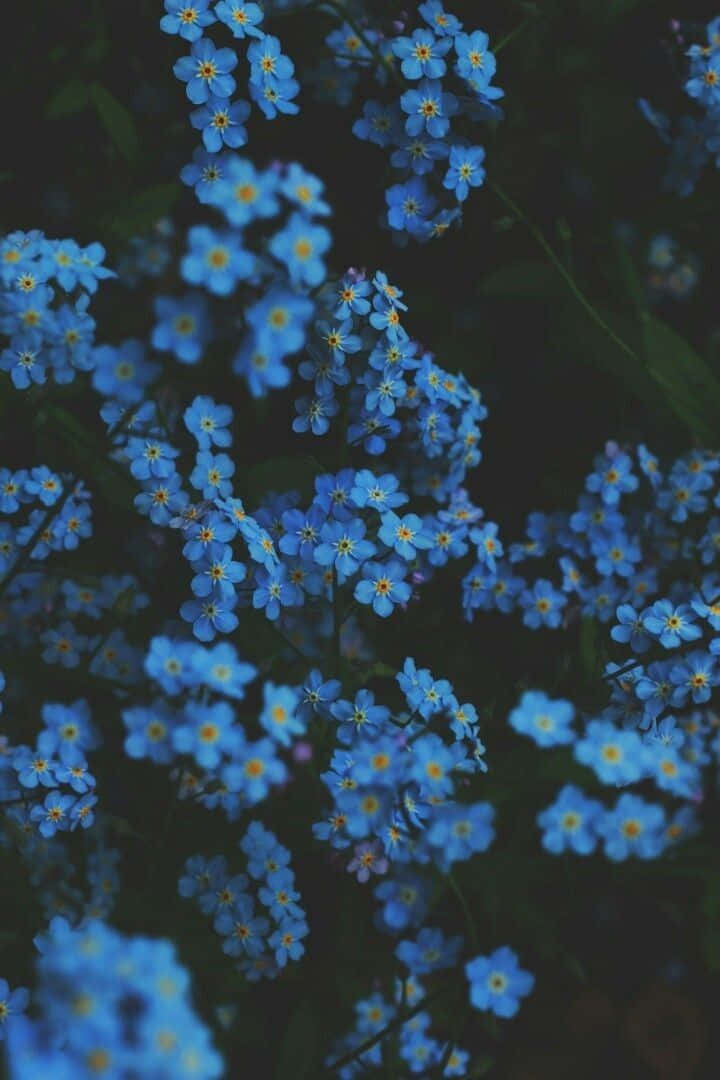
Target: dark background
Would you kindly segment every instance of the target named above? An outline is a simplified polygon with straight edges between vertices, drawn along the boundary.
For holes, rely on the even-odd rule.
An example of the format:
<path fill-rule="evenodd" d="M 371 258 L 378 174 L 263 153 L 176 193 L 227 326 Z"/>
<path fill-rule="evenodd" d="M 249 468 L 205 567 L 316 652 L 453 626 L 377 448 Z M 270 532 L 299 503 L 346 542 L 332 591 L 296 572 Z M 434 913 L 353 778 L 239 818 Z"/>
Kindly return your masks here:
<path fill-rule="evenodd" d="M 418 606 L 379 630 L 378 654 L 392 666 L 413 654 L 480 707 L 491 770 L 477 794 L 498 807 L 498 837 L 489 854 L 457 869 L 484 945 L 510 943 L 537 977 L 537 989 L 512 1025 L 493 1025 L 477 1013 L 460 1043 L 495 1061 L 490 1076 L 524 1078 L 619 1075 L 674 1078 L 712 1076 L 719 1057 L 712 1007 L 720 961 L 720 872 L 712 800 L 703 810 L 708 832 L 674 860 L 614 867 L 603 859 L 555 859 L 542 855 L 533 819 L 575 767 L 562 753 L 542 755 L 508 732 L 504 719 L 523 684 L 582 701 L 594 700 L 598 661 L 580 662 L 577 626 L 560 635 L 529 633 L 515 619 L 486 615 L 467 627 L 447 575 Z M 302 90 L 300 116 L 267 122 L 254 111 L 247 151 L 256 163 L 295 159 L 323 178 L 334 211 L 332 265 L 383 268 L 405 291 L 410 332 L 435 352 L 442 367 L 465 372 L 488 403 L 481 464 L 468 483 L 473 497 L 509 539 L 519 539 L 527 511 L 569 507 L 606 438 L 645 443 L 665 458 L 703 439 L 651 380 L 635 379 L 624 356 L 578 305 L 522 223 L 514 222 L 489 188 L 472 193 L 460 228 L 436 244 L 398 248 L 378 225 L 388 181 L 383 150 L 354 140 L 349 130 L 367 88 L 360 86 L 353 106 L 318 105 Z M 710 167 L 690 200 L 662 193 L 667 151 L 635 106 L 639 95 L 674 114 L 692 111 L 678 88 L 684 61 L 668 25 L 678 6 L 661 1 L 539 3 L 527 25 L 499 55 L 496 82 L 506 90 L 504 122 L 485 139 L 489 177 L 504 188 L 540 229 L 596 305 L 635 347 L 641 339 L 616 237 L 618 226 L 631 225 L 636 239 L 630 255 L 642 283 L 648 239 L 664 231 L 700 260 L 700 283 L 689 301 L 663 301 L 655 312 L 716 368 L 718 176 Z M 27 2 L 16 7 L 0 74 L 5 124 L 0 182 L 0 230 L 41 228 L 51 237 L 104 242 L 111 267 L 132 236 L 148 232 L 159 217 L 171 215 L 180 246 L 186 225 L 213 217 L 176 178 L 198 141 L 187 120 L 190 105 L 170 68 L 187 45 L 159 32 L 160 3 Z M 372 900 L 308 838 L 306 823 L 323 812 L 311 765 L 272 806 L 267 820 L 290 849 L 313 929 L 306 960 L 279 983 L 245 990 L 231 972 L 204 917 L 174 897 L 178 868 L 188 854 L 226 850 L 240 834 L 214 814 L 183 807 L 167 822 L 172 790 L 161 768 L 124 761 L 100 793 L 105 807 L 144 836 L 117 835 L 124 853 L 123 888 L 113 919 L 123 929 L 171 936 L 194 973 L 201 1010 L 232 999 L 241 1002 L 238 1022 L 225 1039 L 229 1075 L 275 1076 L 304 1055 L 311 1076 L 331 1037 L 352 1025 L 352 1003 L 392 976 L 390 940 L 371 931 Z M 97 573 L 130 569 L 153 584 L 153 607 L 133 625 L 140 643 L 175 613 L 188 583 L 173 550 L 123 543 L 125 564 L 115 566 L 118 544 L 138 526 L 127 489 L 54 423 L 47 403 L 68 410 L 97 441 L 103 439 L 95 398 L 76 387 L 20 395 L 4 384 L 0 396 L 4 464 L 70 467 L 96 485 L 96 538 L 67 562 Z M 199 391 L 233 403 L 243 421 L 237 457 L 261 491 L 260 463 L 297 452 L 299 446 L 323 463 L 324 447 L 289 435 L 290 393 L 258 406 L 226 374 L 225 356 L 198 371 L 171 369 L 169 392 L 180 400 Z M 13 649 L 0 668 L 28 689 L 9 720 L 19 738 L 32 738 L 42 701 L 89 697 L 107 739 L 106 753 L 123 759 L 117 702 L 78 672 L 60 674 Z M 27 982 L 39 909 L 22 870 L 9 856 L 0 891 L 5 949 L 0 974 Z M 93 305 L 101 341 L 148 334 L 152 292 L 176 289 L 172 274 L 132 294 L 116 283 L 102 287 Z M 300 72 L 322 54 L 330 17 L 306 10 L 269 22 Z M 530 4 L 448 4 L 470 30 L 480 24 L 496 42 L 529 17 Z M 249 657 L 268 662 L 260 627 L 254 624 L 240 635 Z M 109 119 L 84 100 L 95 83 L 115 101 Z M 453 895 L 443 894 L 434 924 L 450 926 L 459 921 Z M 528 287 L 519 287 L 517 266 L 532 261 Z M 384 19 L 401 11 L 392 4 L 369 4 Z M 700 5 L 691 12 L 699 25 L 715 11 Z M 449 1022 L 460 1000 L 437 1007 Z M 287 682 L 305 674 L 288 668 Z"/>

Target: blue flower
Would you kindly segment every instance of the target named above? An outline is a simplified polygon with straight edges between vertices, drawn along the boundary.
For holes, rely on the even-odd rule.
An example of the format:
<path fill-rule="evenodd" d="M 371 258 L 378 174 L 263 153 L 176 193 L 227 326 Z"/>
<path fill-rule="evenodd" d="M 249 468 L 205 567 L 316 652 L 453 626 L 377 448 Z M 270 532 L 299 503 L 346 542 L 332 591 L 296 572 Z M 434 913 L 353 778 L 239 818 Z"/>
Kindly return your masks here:
<path fill-rule="evenodd" d="M 0 1041 L 4 1040 L 5 1032 L 11 1029 L 15 1022 L 15 1018 L 24 1012 L 29 1001 L 29 991 L 23 987 L 19 987 L 11 991 L 6 979 L 0 979 Z"/>
<path fill-rule="evenodd" d="M 712 687 L 716 684 L 715 662 L 713 657 L 703 652 L 694 652 L 687 656 L 683 661 L 671 667 L 669 675 L 671 682 L 675 688 L 672 695 L 672 704 L 676 707 L 682 707 L 688 703 L 688 698 L 695 704 L 702 704 L 710 699 Z"/>
<path fill-rule="evenodd" d="M 618 453 L 613 456 L 599 455 L 595 460 L 595 471 L 587 477 L 585 486 L 589 492 L 599 494 L 604 504 L 609 507 L 614 507 L 618 505 L 622 494 L 636 490 L 638 483 L 637 477 L 631 472 L 632 462 L 628 455 L 623 453 Z"/>
<path fill-rule="evenodd" d="M 415 941 L 405 940 L 400 942 L 395 949 L 395 955 L 409 970 L 414 975 L 423 975 L 454 966 L 458 959 L 462 945 L 462 938 L 458 936 L 446 938 L 440 929 L 427 927 L 420 931 Z"/>
<path fill-rule="evenodd" d="M 252 664 L 239 660 L 236 649 L 230 643 L 222 642 L 209 649 L 192 647 L 192 669 L 205 685 L 218 692 L 239 700 L 245 697 L 245 686 L 257 676 L 257 669 Z"/>
<path fill-rule="evenodd" d="M 346 320 L 353 314 L 362 316 L 367 314 L 370 309 L 370 303 L 366 298 L 370 291 L 370 283 L 362 278 L 354 279 L 347 277 L 340 282 L 338 290 L 338 304 L 333 313 L 336 319 Z"/>
<path fill-rule="evenodd" d="M 216 17 L 208 8 L 210 0 L 164 0 L 164 6 L 167 14 L 160 19 L 160 27 L 165 33 L 178 35 L 187 41 L 194 42 L 200 38 L 205 27 L 216 21 Z"/>
<path fill-rule="evenodd" d="M 214 444 L 221 447 L 230 446 L 231 436 L 226 426 L 232 421 L 233 413 L 232 408 L 228 405 L 217 405 L 212 398 L 205 396 L 197 396 L 183 414 L 185 425 L 190 432 L 195 438 L 200 449 L 207 450 Z"/>
<path fill-rule="evenodd" d="M 73 795 L 64 795 L 57 791 L 52 791 L 46 796 L 42 805 L 35 805 L 30 812 L 31 820 L 39 823 L 38 827 L 41 835 L 46 838 L 51 838 L 59 831 L 66 831 L 71 827 L 69 812 L 76 800 Z"/>
<path fill-rule="evenodd" d="M 296 399 L 295 406 L 298 414 L 292 424 L 293 431 L 297 433 L 304 433 L 310 430 L 316 436 L 324 435 L 329 429 L 330 423 L 328 418 L 336 415 L 339 410 L 339 406 L 336 400 L 329 394 L 319 394 L 313 398 L 307 397 Z"/>
<path fill-rule="evenodd" d="M 588 724 L 584 736 L 577 741 L 574 748 L 574 755 L 578 761 L 591 767 L 602 782 L 608 784 L 624 784 L 636 782 L 644 775 L 647 769 L 647 756 L 642 741 L 635 731 L 617 729 L 612 723 L 602 720 L 594 720 Z"/>
<path fill-rule="evenodd" d="M 442 90 L 442 85 L 439 81 L 423 79 L 417 88 L 403 93 L 400 100 L 401 108 L 408 116 L 405 122 L 405 129 L 409 135 L 419 134 L 424 128 L 432 137 L 442 138 L 449 129 L 450 122 L 449 117 L 455 113 L 458 107 L 457 100 L 453 95 Z"/>
<path fill-rule="evenodd" d="M 665 847 L 665 813 L 662 807 L 654 804 L 649 804 L 639 797 L 625 792 L 619 798 L 614 808 L 600 817 L 595 826 L 597 831 L 604 841 L 604 854 L 613 861 L 621 861 L 632 855 L 645 859 L 657 857 Z"/>
<path fill-rule="evenodd" d="M 287 778 L 287 770 L 285 764 L 275 756 L 275 745 L 270 738 L 263 738 L 256 742 L 246 744 L 236 756 L 236 760 L 222 768 L 220 776 L 231 792 L 240 792 L 252 805 L 261 801 L 267 797 L 271 784 L 280 784 Z"/>
<path fill-rule="evenodd" d="M 250 306 L 245 313 L 248 324 L 255 332 L 260 350 L 266 350 L 272 356 L 281 357 L 297 351 L 302 347 L 306 339 L 305 327 L 314 310 L 314 305 L 310 299 L 293 293 L 286 289 L 273 288 L 256 304 Z"/>
<path fill-rule="evenodd" d="M 359 519 L 353 519 L 347 522 L 331 521 L 321 527 L 320 542 L 313 552 L 314 561 L 323 566 L 334 566 L 338 573 L 340 582 L 357 571 L 360 564 L 376 554 L 376 546 L 368 540 L 363 539 L 365 535 L 365 524 Z"/>
<path fill-rule="evenodd" d="M 401 67 L 402 74 L 409 79 L 419 79 L 424 76 L 430 79 L 440 79 L 446 72 L 446 63 L 442 58 L 452 46 L 452 40 L 447 37 L 437 39 L 428 30 L 418 29 L 413 32 L 412 37 L 396 37 L 392 44 L 393 53 L 402 60 Z"/>
<path fill-rule="evenodd" d="M 536 629 L 543 625 L 552 628 L 557 628 L 560 624 L 562 617 L 562 609 L 566 604 L 566 597 L 555 589 L 550 582 L 544 579 L 539 579 L 531 589 L 525 589 L 520 596 L 520 603 L 526 609 L 523 618 L 523 623 L 530 628 Z"/>
<path fill-rule="evenodd" d="M 462 25 L 455 15 L 445 12 L 441 0 L 426 0 L 418 5 L 418 12 L 422 17 L 433 29 L 437 35 L 455 37 L 462 29 Z"/>
<path fill-rule="evenodd" d="M 597 838 L 594 828 L 599 817 L 604 811 L 602 804 L 595 800 L 590 799 L 576 786 L 567 784 L 560 790 L 554 802 L 548 807 L 537 814 L 536 820 L 543 833 L 541 840 L 542 845 L 549 853 L 556 854 L 569 850 L 581 855 L 590 854 L 596 848 Z"/>
<path fill-rule="evenodd" d="M 496 71 L 496 62 L 494 54 L 488 50 L 489 39 L 487 33 L 477 30 L 469 34 L 460 33 L 455 36 L 454 43 L 455 50 L 458 58 L 455 69 L 461 77 L 472 82 L 473 86 L 484 87 L 489 97 L 499 96 L 500 92 L 487 86 Z"/>
<path fill-rule="evenodd" d="M 205 103 L 212 96 L 219 98 L 229 98 L 236 87 L 235 79 L 228 73 L 237 66 L 238 58 L 234 51 L 228 48 L 217 49 L 209 38 L 201 38 L 193 43 L 190 56 L 184 57 L 177 61 L 172 70 L 178 79 L 186 83 L 186 94 L 190 101 L 197 105 Z"/>
<path fill-rule="evenodd" d="M 329 215 L 331 211 L 330 207 L 321 197 L 324 187 L 323 182 L 316 176 L 308 172 L 299 163 L 293 162 L 287 166 L 286 173 L 279 186 L 280 191 L 290 202 L 294 203 L 308 215 Z"/>
<path fill-rule="evenodd" d="M 418 175 L 405 182 L 392 186 L 386 192 L 386 201 L 388 205 L 387 221 L 391 228 L 398 230 L 405 230 L 415 235 L 423 235 L 426 230 L 426 220 L 435 208 L 436 201 L 428 190 L 424 180 Z"/>
<path fill-rule="evenodd" d="M 184 620 L 193 624 L 193 633 L 201 642 L 210 641 L 214 639 L 218 631 L 222 633 L 229 633 L 237 627 L 238 623 L 237 617 L 232 610 L 236 598 L 213 599 L 185 601 L 181 606 L 180 615 Z"/>
<path fill-rule="evenodd" d="M 572 743 L 576 737 L 571 727 L 574 714 L 574 707 L 570 702 L 563 700 L 551 700 L 541 691 L 525 691 L 519 705 L 510 714 L 508 722 L 517 732 L 531 736 L 538 746 L 545 747 Z"/>
<path fill-rule="evenodd" d="M 375 613 L 383 617 L 390 616 L 396 604 L 406 605 L 411 595 L 411 587 L 404 580 L 407 573 L 407 567 L 394 560 L 384 564 L 373 562 L 365 563 L 362 568 L 362 580 L 355 585 L 354 598 L 361 604 L 371 604 Z"/>
<path fill-rule="evenodd" d="M 256 572 L 256 587 L 253 593 L 252 600 L 253 607 L 260 610 L 264 609 L 267 618 L 274 622 L 279 616 L 281 607 L 302 604 L 302 591 L 288 579 L 285 566 L 281 564 L 270 570 L 261 569 Z"/>
<path fill-rule="evenodd" d="M 401 870 L 393 880 L 386 880 L 375 888 L 374 895 L 383 905 L 379 914 L 382 924 L 393 932 L 403 930 L 410 926 L 420 926 L 427 912 L 429 899 L 427 883 L 424 878 L 410 870 Z"/>
<path fill-rule="evenodd" d="M 252 43 L 248 48 L 247 57 L 251 67 L 250 81 L 261 86 L 266 83 L 281 80 L 286 80 L 291 78 L 294 72 L 294 65 L 288 57 L 282 54 L 280 41 L 275 37 L 266 34 L 259 40 Z"/>
<path fill-rule="evenodd" d="M 159 764 L 168 764 L 174 756 L 170 740 L 170 733 L 175 720 L 167 707 L 157 702 L 152 708 L 138 707 L 124 710 L 122 715 L 125 726 L 128 732 L 124 744 L 125 752 L 132 758 L 147 758 Z"/>
<path fill-rule="evenodd" d="M 175 750 L 187 754 L 192 754 L 200 768 L 212 769 L 219 765 L 224 754 L 231 755 L 242 741 L 240 729 L 234 727 L 234 712 L 228 703 L 222 701 L 208 706 L 191 702 L 185 706 L 181 723 L 172 731 L 172 743 Z"/>
<path fill-rule="evenodd" d="M 650 647 L 651 641 L 645 630 L 642 612 L 638 612 L 631 604 L 622 604 L 617 608 L 616 615 L 619 623 L 611 628 L 611 639 L 623 644 L 629 644 L 633 652 L 640 653 L 645 652 Z"/>
<path fill-rule="evenodd" d="M 497 949 L 488 956 L 479 956 L 467 962 L 464 971 L 470 983 L 470 1001 L 475 1008 L 486 1011 L 490 1011 L 503 1018 L 513 1017 L 518 1010 L 521 998 L 532 992 L 535 980 L 533 975 L 519 968 L 517 955 L 507 946 Z"/>
<path fill-rule="evenodd" d="M 92 385 L 100 394 L 126 405 L 134 405 L 141 401 L 146 387 L 154 380 L 160 369 L 158 365 L 147 360 L 144 345 L 139 341 L 130 338 L 117 347 L 106 345 L 97 347 L 93 353 L 96 366 L 92 376 Z"/>
<path fill-rule="evenodd" d="M 250 161 L 234 154 L 224 170 L 223 176 L 213 187 L 206 200 L 219 208 L 225 215 L 230 224 L 238 227 L 243 226 L 256 219 L 272 217 L 279 211 L 279 204 L 277 199 L 278 179 L 276 174 L 271 168 L 259 173 Z"/>
<path fill-rule="evenodd" d="M 181 363 L 196 364 L 201 358 L 204 346 L 209 336 L 209 322 L 205 297 L 198 293 L 189 293 L 179 298 L 159 296 L 154 299 L 154 306 L 157 322 L 152 332 L 151 343 L 155 349 L 172 352 Z"/>
<path fill-rule="evenodd" d="M 305 721 L 309 720 L 313 714 L 328 715 L 330 705 L 339 697 L 341 686 L 340 682 L 336 679 L 325 680 L 319 670 L 313 669 L 309 674 L 302 688 L 301 702 L 297 714 Z"/>
<path fill-rule="evenodd" d="M 44 787 L 57 787 L 57 781 L 55 777 L 55 768 L 57 763 L 52 761 L 47 755 L 37 752 L 33 753 L 27 747 L 20 747 L 15 753 L 12 760 L 12 765 L 16 772 L 19 783 L 26 788 L 33 789 L 40 785 Z"/>
<path fill-rule="evenodd" d="M 235 471 L 235 466 L 231 459 L 225 454 L 214 455 L 208 450 L 200 450 L 197 454 L 195 467 L 190 476 L 190 482 L 196 489 L 201 490 L 204 498 L 209 499 L 230 494 L 232 490 L 232 483 L 231 478 Z"/>
<path fill-rule="evenodd" d="M 669 649 L 677 647 L 684 641 L 696 640 L 702 636 L 702 631 L 695 623 L 695 616 L 689 605 L 683 604 L 676 607 L 669 599 L 663 599 L 655 602 L 652 606 L 643 616 L 643 625 L 646 631 L 654 637 L 659 638 L 660 644 Z"/>
<path fill-rule="evenodd" d="M 242 100 L 232 103 L 225 97 L 218 98 L 214 96 L 209 97 L 206 103 L 190 114 L 191 125 L 202 132 L 203 145 L 208 152 L 216 154 L 225 146 L 235 149 L 247 144 L 247 131 L 244 124 L 250 114 L 250 105 Z"/>
<path fill-rule="evenodd" d="M 443 186 L 454 192 L 458 201 L 464 201 L 468 196 L 470 187 L 476 187 L 482 185 L 485 177 L 485 170 L 482 164 L 486 153 L 482 147 L 463 146 L 453 145 L 450 150 L 448 171 L 443 179 Z"/>
<path fill-rule="evenodd" d="M 283 921 L 275 932 L 270 936 L 269 941 L 270 948 L 274 950 L 275 960 L 280 967 L 284 967 L 289 959 L 298 960 L 303 955 L 305 950 L 302 939 L 309 932 L 307 924 L 302 920 L 288 918 Z"/>
<path fill-rule="evenodd" d="M 207 597 L 211 595 L 223 601 L 232 603 L 236 594 L 235 585 L 243 581 L 246 576 L 246 569 L 243 563 L 234 561 L 232 549 L 228 545 L 220 555 L 206 556 L 200 561 L 194 564 L 193 569 L 197 572 L 191 583 L 193 594 L 200 597 Z"/>
<path fill-rule="evenodd" d="M 259 722 L 269 735 L 284 746 L 289 746 L 291 742 L 291 736 L 303 734 L 306 729 L 305 723 L 296 715 L 296 711 L 299 699 L 297 691 L 290 686 L 279 686 L 269 681 L 264 684 L 263 691 L 263 709 L 260 715 Z"/>
<path fill-rule="evenodd" d="M 475 854 L 487 850 L 492 842 L 495 834 L 492 825 L 495 811 L 491 804 L 483 801 L 469 805 L 449 804 L 438 807 L 427 829 L 426 838 L 428 844 L 436 850 L 443 864 L 448 866 L 454 862 L 469 859 Z"/>
<path fill-rule="evenodd" d="M 433 546 L 433 538 L 425 532 L 422 520 L 416 514 L 407 514 L 401 517 L 390 510 L 382 515 L 378 536 L 381 541 L 407 561 L 411 561 L 416 558 L 418 550 L 426 550 Z"/>
<path fill-rule="evenodd" d="M 238 234 L 233 232 L 218 232 L 206 226 L 193 226 L 188 233 L 189 252 L 181 259 L 181 273 L 184 280 L 192 284 L 203 285 L 216 295 L 226 296 L 232 292 L 239 280 L 247 279 L 253 271 L 255 260 L 253 255 L 242 247 Z"/>
<path fill-rule="evenodd" d="M 408 501 L 408 496 L 399 490 L 399 480 L 392 474 L 386 474 L 378 477 L 367 469 L 360 469 L 355 475 L 351 495 L 352 500 L 358 508 L 371 507 L 379 511 L 396 508 Z"/>
<path fill-rule="evenodd" d="M 290 215 L 286 226 L 271 238 L 268 251 L 277 259 L 285 265 L 293 283 L 315 287 L 323 281 L 325 274 L 325 266 L 321 257 L 331 245 L 331 235 L 324 226 L 314 224 L 301 213 L 295 212 Z"/>
<path fill-rule="evenodd" d="M 218 19 L 229 27 L 235 37 L 240 38 L 247 36 L 259 38 L 264 35 L 258 24 L 263 20 L 263 12 L 258 4 L 241 0 L 221 0 L 215 7 L 215 13 Z"/>
<path fill-rule="evenodd" d="M 348 746 L 360 738 L 365 738 L 368 734 L 375 735 L 382 731 L 390 715 L 390 711 L 386 706 L 375 705 L 374 693 L 364 689 L 357 692 L 354 702 L 340 699 L 331 705 L 330 712 L 339 723 L 337 734 L 338 741 Z"/>
<path fill-rule="evenodd" d="M 292 100 L 297 94 L 299 90 L 299 83 L 294 79 L 270 79 L 261 83 L 250 81 L 249 88 L 251 97 L 268 119 L 274 119 L 278 113 L 293 115 L 299 113 L 299 106 Z"/>
<path fill-rule="evenodd" d="M 352 132 L 357 138 L 371 142 L 381 147 L 385 147 L 391 144 L 401 130 L 400 123 L 400 114 L 396 103 L 386 105 L 372 100 L 363 102 L 363 116 L 355 121 L 352 128 Z"/>

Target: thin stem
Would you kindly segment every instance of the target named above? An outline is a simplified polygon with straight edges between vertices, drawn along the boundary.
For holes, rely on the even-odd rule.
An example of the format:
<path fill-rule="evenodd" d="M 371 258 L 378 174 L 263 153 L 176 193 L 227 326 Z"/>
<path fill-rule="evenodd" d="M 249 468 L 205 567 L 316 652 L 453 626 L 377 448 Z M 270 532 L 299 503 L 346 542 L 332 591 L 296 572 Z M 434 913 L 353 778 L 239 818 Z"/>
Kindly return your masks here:
<path fill-rule="evenodd" d="M 326 1067 L 327 1071 L 333 1072 L 359 1057 L 393 1031 L 402 1026 L 409 1020 L 423 1010 L 433 1001 L 442 996 L 452 984 L 453 980 L 448 980 L 432 994 L 426 996 L 415 1006 L 407 1012 L 394 1018 L 380 1031 L 371 1036 L 358 1046 L 348 1052 Z"/>
<path fill-rule="evenodd" d="M 472 1009 L 469 1003 L 466 1003 L 465 1009 L 460 1012 L 458 1021 L 451 1037 L 447 1043 L 441 1059 L 436 1068 L 436 1074 L 439 1078 L 443 1077 L 445 1069 L 449 1062 L 451 1055 L 462 1037 L 464 1031 L 470 1017 Z"/>
<path fill-rule="evenodd" d="M 637 353 L 621 338 L 616 333 L 587 298 L 539 229 L 531 223 L 513 200 L 495 182 L 490 182 L 489 186 L 496 195 L 511 211 L 515 217 L 525 225 L 545 253 L 552 264 L 564 280 L 572 293 L 591 319 L 600 327 L 624 354 L 636 362 L 639 360 Z"/>
<path fill-rule="evenodd" d="M 458 883 L 451 872 L 447 872 L 446 876 L 449 886 L 455 895 L 462 910 L 464 918 L 472 944 L 475 949 L 479 948 L 479 939 L 473 916 L 466 898 Z"/>
<path fill-rule="evenodd" d="M 511 42 L 514 38 L 520 34 L 535 20 L 537 12 L 529 15 L 511 31 L 506 34 L 492 49 L 493 54 L 496 55 Z"/>
<path fill-rule="evenodd" d="M 605 680 L 616 679 L 618 678 L 627 672 L 641 665 L 642 661 L 638 659 L 631 660 L 624 666 L 613 672 L 603 674 L 602 679 Z"/>

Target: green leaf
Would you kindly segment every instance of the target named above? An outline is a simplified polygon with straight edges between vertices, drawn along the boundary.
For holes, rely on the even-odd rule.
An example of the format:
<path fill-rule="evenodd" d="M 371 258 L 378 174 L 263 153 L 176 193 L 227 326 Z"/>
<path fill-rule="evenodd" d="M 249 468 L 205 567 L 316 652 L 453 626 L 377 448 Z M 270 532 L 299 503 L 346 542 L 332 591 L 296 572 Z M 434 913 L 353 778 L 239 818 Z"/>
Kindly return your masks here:
<path fill-rule="evenodd" d="M 91 100 L 110 138 L 124 158 L 130 163 L 134 162 L 138 155 L 139 145 L 137 133 L 134 121 L 127 109 L 104 87 L 97 83 L 92 83 L 89 91 Z"/>
<path fill-rule="evenodd" d="M 665 324 L 655 318 L 649 317 L 644 320 L 644 338 L 647 370 L 660 387 L 669 406 L 686 425 L 694 436 L 709 445 L 714 445 L 720 426 L 720 383 L 708 366 L 687 342 Z"/>
<path fill-rule="evenodd" d="M 47 118 L 54 118 L 79 112 L 89 104 L 89 93 L 87 84 L 78 79 L 74 79 L 60 87 L 49 100 L 45 110 Z"/>
<path fill-rule="evenodd" d="M 100 224 L 105 231 L 111 231 L 125 239 L 132 235 L 141 234 L 150 230 L 158 220 L 166 216 L 179 196 L 182 187 L 176 183 L 167 183 L 153 186 L 142 191 L 121 206 L 100 219 Z"/>
<path fill-rule="evenodd" d="M 309 1003 L 305 1001 L 298 1006 L 289 1021 L 280 1051 L 275 1076 L 277 1080 L 300 1080 L 311 1075 L 315 1060 L 317 1037 L 315 1018 Z"/>
<path fill-rule="evenodd" d="M 479 284 L 478 291 L 485 296 L 502 296 L 547 298 L 566 294 L 567 288 L 549 262 L 537 260 L 525 260 L 502 267 L 483 277 Z"/>
<path fill-rule="evenodd" d="M 620 278 L 631 301 L 637 313 L 642 313 L 646 307 L 646 300 L 645 289 L 639 277 L 633 258 L 626 244 L 621 237 L 615 236 L 615 243 L 616 256 Z"/>
<path fill-rule="evenodd" d="M 596 310 L 605 323 L 638 354 L 636 359 L 622 352 L 603 329 L 587 318 L 586 314 L 575 306 L 568 303 L 551 325 L 550 330 L 555 348 L 565 353 L 571 350 L 579 362 L 589 362 L 612 373 L 627 390 L 644 404 L 655 411 L 659 418 L 665 417 L 669 420 L 672 414 L 663 394 L 641 359 L 642 348 L 640 331 L 637 318 L 621 316 L 606 308 L 595 305 Z"/>

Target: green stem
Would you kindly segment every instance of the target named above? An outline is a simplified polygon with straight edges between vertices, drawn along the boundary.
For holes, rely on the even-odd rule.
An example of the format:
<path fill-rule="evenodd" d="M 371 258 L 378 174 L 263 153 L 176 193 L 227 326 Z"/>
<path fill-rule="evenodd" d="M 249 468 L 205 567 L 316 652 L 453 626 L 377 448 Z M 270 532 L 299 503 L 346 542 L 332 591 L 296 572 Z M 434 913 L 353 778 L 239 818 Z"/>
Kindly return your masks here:
<path fill-rule="evenodd" d="M 524 224 L 545 253 L 552 264 L 564 280 L 572 293 L 591 319 L 603 330 L 623 353 L 637 363 L 639 358 L 636 352 L 621 338 L 613 330 L 587 298 L 539 229 L 531 223 L 513 200 L 495 182 L 490 182 L 489 187 L 513 214 L 520 221 Z"/>
<path fill-rule="evenodd" d="M 459 1018 L 454 1031 L 446 1046 L 441 1059 L 436 1068 L 436 1072 L 432 1075 L 437 1075 L 438 1078 L 442 1078 L 451 1056 L 461 1039 L 470 1017 L 472 1009 L 468 1001 L 466 1003 L 465 1008 L 459 1012 Z"/>
<path fill-rule="evenodd" d="M 496 55 L 516 37 L 521 33 L 534 21 L 537 13 L 528 16 L 511 31 L 506 34 L 492 49 L 493 54 Z"/>
<path fill-rule="evenodd" d="M 472 944 L 475 949 L 479 949 L 479 939 L 473 916 L 466 898 L 459 885 L 451 872 L 448 872 L 446 877 L 451 889 L 455 895 L 461 908 Z"/>
<path fill-rule="evenodd" d="M 427 995 L 415 1006 L 407 1012 L 399 1015 L 392 1020 L 380 1031 L 371 1036 L 362 1043 L 326 1067 L 328 1072 L 334 1072 L 363 1054 L 370 1049 L 393 1031 L 401 1027 L 414 1016 L 425 1009 L 433 1001 L 442 996 L 452 984 L 453 980 L 448 980 L 432 994 Z"/>

